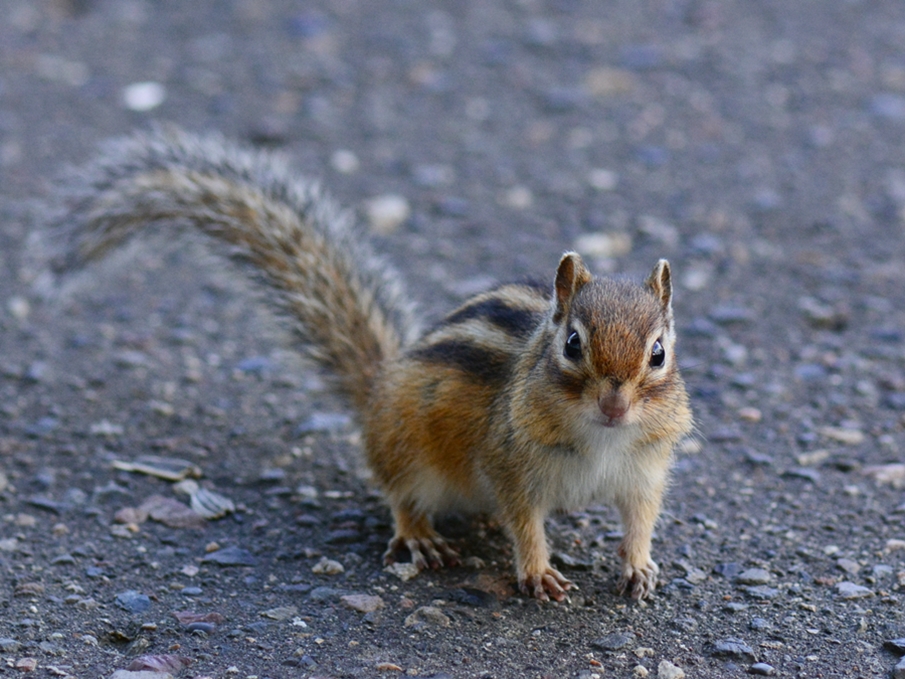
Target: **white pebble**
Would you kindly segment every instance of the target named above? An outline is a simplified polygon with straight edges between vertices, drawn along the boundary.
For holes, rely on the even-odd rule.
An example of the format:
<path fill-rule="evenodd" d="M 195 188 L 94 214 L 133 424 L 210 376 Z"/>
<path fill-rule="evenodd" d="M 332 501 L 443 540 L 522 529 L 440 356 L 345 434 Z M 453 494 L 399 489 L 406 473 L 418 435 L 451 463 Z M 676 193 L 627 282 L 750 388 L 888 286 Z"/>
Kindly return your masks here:
<path fill-rule="evenodd" d="M 684 670 L 667 660 L 661 660 L 658 666 L 657 673 L 658 679 L 683 679 L 686 677 Z"/>
<path fill-rule="evenodd" d="M 760 410 L 754 407 L 742 407 L 737 411 L 739 418 L 745 421 L 755 423 L 762 421 L 762 414 Z"/>
<path fill-rule="evenodd" d="M 344 569 L 343 565 L 336 561 L 325 558 L 322 558 L 312 569 L 312 573 L 316 574 L 333 575 L 337 575 L 343 573 Z"/>
<path fill-rule="evenodd" d="M 366 213 L 373 232 L 383 235 L 390 234 L 398 228 L 409 218 L 411 211 L 408 201 L 402 196 L 395 194 L 387 194 L 370 199 L 366 205 Z"/>
<path fill-rule="evenodd" d="M 638 227 L 641 232 L 648 237 L 661 243 L 661 245 L 668 247 L 674 247 L 678 245 L 680 235 L 677 228 L 664 220 L 654 216 L 648 215 L 643 215 L 638 218 Z"/>
<path fill-rule="evenodd" d="M 415 577 L 419 574 L 419 569 L 415 564 L 408 562 L 396 562 L 386 567 L 384 571 L 393 575 L 399 578 L 403 581 L 408 581 Z"/>
<path fill-rule="evenodd" d="M 618 186 L 619 175 L 614 171 L 601 168 L 592 168 L 588 175 L 588 182 L 593 189 L 600 191 L 612 191 Z"/>
<path fill-rule="evenodd" d="M 864 433 L 857 429 L 838 427 L 822 427 L 817 431 L 823 436 L 844 445 L 857 445 L 863 442 L 865 437 Z"/>
<path fill-rule="evenodd" d="M 344 149 L 339 149 L 332 154 L 330 160 L 331 165 L 334 170 L 342 174 L 351 174 L 357 171 L 360 166 L 360 162 L 356 154 L 350 150 Z"/>
<path fill-rule="evenodd" d="M 502 195 L 500 199 L 501 204 L 508 207 L 519 210 L 523 210 L 529 208 L 533 203 L 533 194 L 526 186 L 515 186 L 505 191 Z"/>
<path fill-rule="evenodd" d="M 123 426 L 109 422 L 108 420 L 102 420 L 91 425 L 89 430 L 92 435 L 113 437 L 121 435 L 125 432 Z"/>
<path fill-rule="evenodd" d="M 574 247 L 580 254 L 597 258 L 613 258 L 627 255 L 632 250 L 632 240 L 629 234 L 622 232 L 610 232 L 608 233 L 593 233 L 580 235 L 574 243 Z"/>
<path fill-rule="evenodd" d="M 24 297 L 18 296 L 14 296 L 9 299 L 7 303 L 7 307 L 11 315 L 18 320 L 23 320 L 29 316 L 31 310 L 29 302 Z"/>
<path fill-rule="evenodd" d="M 149 111 L 161 105 L 166 98 L 166 88 L 160 83 L 152 81 L 146 81 L 144 82 L 139 82 L 128 85 L 123 91 L 123 101 L 126 107 L 130 110 L 140 112 L 144 112 Z"/>
<path fill-rule="evenodd" d="M 693 266 L 685 271 L 682 275 L 681 281 L 684 288 L 691 291 L 700 291 L 706 288 L 709 284 L 711 275 L 709 268 Z"/>

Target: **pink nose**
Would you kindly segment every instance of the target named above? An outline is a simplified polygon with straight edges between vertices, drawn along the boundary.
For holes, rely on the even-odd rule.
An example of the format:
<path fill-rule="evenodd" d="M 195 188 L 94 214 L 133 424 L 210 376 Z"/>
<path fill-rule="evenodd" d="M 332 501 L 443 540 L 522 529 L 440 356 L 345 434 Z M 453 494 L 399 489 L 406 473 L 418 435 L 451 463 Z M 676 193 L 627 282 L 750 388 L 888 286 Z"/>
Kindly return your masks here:
<path fill-rule="evenodd" d="M 598 403 L 599 408 L 602 414 L 611 420 L 618 420 L 625 416 L 629 408 L 628 400 L 618 391 L 599 398 Z"/>

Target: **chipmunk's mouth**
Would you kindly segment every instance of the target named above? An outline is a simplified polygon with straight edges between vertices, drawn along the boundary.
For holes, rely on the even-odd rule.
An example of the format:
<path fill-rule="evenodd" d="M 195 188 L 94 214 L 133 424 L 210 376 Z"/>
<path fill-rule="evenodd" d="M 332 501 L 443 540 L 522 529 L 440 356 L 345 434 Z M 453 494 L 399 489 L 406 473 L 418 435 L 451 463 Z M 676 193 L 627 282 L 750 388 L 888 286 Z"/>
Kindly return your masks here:
<path fill-rule="evenodd" d="M 616 417 L 612 417 L 604 415 L 600 415 L 597 419 L 598 423 L 607 428 L 613 428 L 621 426 L 626 423 L 626 418 L 623 416 Z"/>

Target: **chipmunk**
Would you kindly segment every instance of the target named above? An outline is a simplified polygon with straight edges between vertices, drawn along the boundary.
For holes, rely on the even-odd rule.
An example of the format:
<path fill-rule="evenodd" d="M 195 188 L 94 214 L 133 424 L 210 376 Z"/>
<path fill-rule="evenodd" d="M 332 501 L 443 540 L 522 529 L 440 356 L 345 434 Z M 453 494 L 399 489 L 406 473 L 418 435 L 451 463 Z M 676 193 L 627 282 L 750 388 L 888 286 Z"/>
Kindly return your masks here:
<path fill-rule="evenodd" d="M 226 255 L 245 264 L 269 288 L 269 296 L 291 321 L 302 351 L 330 374 L 335 389 L 350 400 L 362 428 L 365 458 L 391 509 L 396 529 L 383 559 L 388 565 L 407 551 L 419 569 L 458 564 L 459 554 L 432 526 L 432 516 L 450 510 L 487 511 L 498 519 L 512 540 L 520 591 L 543 600 L 563 600 L 574 584 L 551 566 L 543 521 L 551 511 L 577 508 L 596 500 L 616 504 L 624 523 L 619 590 L 639 599 L 652 594 L 659 570 L 651 556 L 651 538 L 668 478 L 673 448 L 692 428 L 692 414 L 676 360 L 670 265 L 661 259 L 643 284 L 592 276 L 577 252 L 565 252 L 550 283 L 505 284 L 471 298 L 424 333 L 397 272 L 375 253 L 350 213 L 342 210 L 314 184 L 295 177 L 280 156 L 242 149 L 218 136 L 197 136 L 170 129 L 138 134 L 110 143 L 97 160 L 76 172 L 60 187 L 61 207 L 49 233 L 62 250 L 53 265 L 65 271 L 95 259 L 137 233 L 170 225 L 194 228 L 227 245 Z"/>

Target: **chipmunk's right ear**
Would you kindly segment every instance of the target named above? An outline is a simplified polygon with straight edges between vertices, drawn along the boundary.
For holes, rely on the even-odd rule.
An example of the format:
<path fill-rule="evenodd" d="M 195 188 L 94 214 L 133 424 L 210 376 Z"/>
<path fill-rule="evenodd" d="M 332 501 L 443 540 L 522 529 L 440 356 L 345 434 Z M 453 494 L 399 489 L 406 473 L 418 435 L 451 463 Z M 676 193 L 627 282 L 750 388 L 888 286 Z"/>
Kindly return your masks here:
<path fill-rule="evenodd" d="M 561 259 L 556 273 L 554 289 L 555 299 L 555 305 L 553 321 L 558 324 L 567 314 L 576 293 L 593 278 L 577 252 L 566 252 Z"/>

